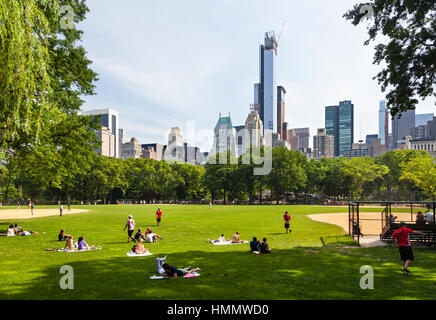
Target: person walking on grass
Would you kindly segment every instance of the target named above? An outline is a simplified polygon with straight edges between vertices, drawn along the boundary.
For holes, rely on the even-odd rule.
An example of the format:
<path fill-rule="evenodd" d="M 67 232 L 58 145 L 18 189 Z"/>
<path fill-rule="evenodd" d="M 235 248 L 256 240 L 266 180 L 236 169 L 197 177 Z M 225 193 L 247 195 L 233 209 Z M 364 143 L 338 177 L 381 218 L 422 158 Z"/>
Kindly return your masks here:
<path fill-rule="evenodd" d="M 34 210 L 35 206 L 34 202 L 31 201 L 30 204 L 32 217 L 34 214 Z"/>
<path fill-rule="evenodd" d="M 401 260 L 403 261 L 403 266 L 402 270 L 405 275 L 409 274 L 410 272 L 408 268 L 414 259 L 413 253 L 410 242 L 409 234 L 414 233 L 414 234 L 425 235 L 424 233 L 407 228 L 406 222 L 400 222 L 400 228 L 395 231 L 392 235 L 392 238 L 397 240 L 399 248 Z"/>
<path fill-rule="evenodd" d="M 132 240 L 135 242 L 136 242 L 135 238 L 133 238 L 133 234 L 135 229 L 135 221 L 134 221 L 132 216 L 130 214 L 129 216 L 125 226 L 123 230 L 124 231 L 125 231 L 127 227 L 128 231 L 128 239 L 127 243 L 129 243 L 131 239 Z"/>
<path fill-rule="evenodd" d="M 157 226 L 159 226 L 159 223 L 160 225 L 162 215 L 164 215 L 160 208 L 159 207 L 156 213 Z"/>
<path fill-rule="evenodd" d="M 291 218 L 288 212 L 289 211 L 285 211 L 285 214 L 283 216 L 284 221 L 285 225 L 284 225 L 286 232 L 287 235 L 289 233 L 293 231 L 291 230 L 290 229 L 290 222 Z"/>

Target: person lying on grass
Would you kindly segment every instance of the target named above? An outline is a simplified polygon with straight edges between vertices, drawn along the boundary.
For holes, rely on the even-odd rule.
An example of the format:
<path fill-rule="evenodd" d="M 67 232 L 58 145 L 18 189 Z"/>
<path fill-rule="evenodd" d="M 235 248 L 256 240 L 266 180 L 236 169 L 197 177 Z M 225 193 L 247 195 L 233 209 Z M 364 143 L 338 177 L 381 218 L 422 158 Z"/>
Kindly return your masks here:
<path fill-rule="evenodd" d="M 224 234 L 222 234 L 217 240 L 213 240 L 207 239 L 206 242 L 209 243 L 222 243 L 226 242 L 226 240 Z"/>
<path fill-rule="evenodd" d="M 260 241 L 256 238 L 258 237 L 253 237 L 253 241 L 250 242 L 250 249 L 253 254 L 260 254 Z"/>
<path fill-rule="evenodd" d="M 177 278 L 178 276 L 182 276 L 182 278 L 185 274 L 194 272 L 201 271 L 201 270 L 199 267 L 192 269 L 191 266 L 185 267 L 187 268 L 180 269 L 174 266 L 171 266 L 166 263 L 161 267 L 165 270 L 165 273 L 163 275 L 167 278 Z"/>
<path fill-rule="evenodd" d="M 272 249 L 270 249 L 266 238 L 263 238 L 263 242 L 261 243 L 260 244 L 260 253 L 263 254 L 267 254 L 271 253 Z"/>
<path fill-rule="evenodd" d="M 28 231 L 24 231 L 23 228 L 19 227 L 16 223 L 14 228 L 14 224 L 10 224 L 8 229 L 6 233 L 0 234 L 0 236 L 19 236 L 17 235 L 24 236 L 29 236 L 33 234 L 37 236 L 38 232 Z"/>
<path fill-rule="evenodd" d="M 136 244 L 131 250 L 137 254 L 144 254 L 149 253 L 149 251 L 148 249 L 144 247 L 143 243 L 143 239 L 141 237 Z"/>
<path fill-rule="evenodd" d="M 232 243 L 243 243 L 242 239 L 241 241 L 240 239 L 239 232 L 236 232 L 232 237 Z"/>

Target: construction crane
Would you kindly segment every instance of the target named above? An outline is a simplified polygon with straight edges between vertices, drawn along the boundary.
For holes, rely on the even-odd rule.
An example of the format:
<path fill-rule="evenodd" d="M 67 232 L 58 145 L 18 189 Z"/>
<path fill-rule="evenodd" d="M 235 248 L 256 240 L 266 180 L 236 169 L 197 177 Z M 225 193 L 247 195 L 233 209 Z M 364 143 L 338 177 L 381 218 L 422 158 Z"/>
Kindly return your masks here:
<path fill-rule="evenodd" d="M 284 21 L 281 28 L 277 41 L 277 45 L 278 45 L 283 31 L 286 23 L 286 20 L 284 20 Z"/>

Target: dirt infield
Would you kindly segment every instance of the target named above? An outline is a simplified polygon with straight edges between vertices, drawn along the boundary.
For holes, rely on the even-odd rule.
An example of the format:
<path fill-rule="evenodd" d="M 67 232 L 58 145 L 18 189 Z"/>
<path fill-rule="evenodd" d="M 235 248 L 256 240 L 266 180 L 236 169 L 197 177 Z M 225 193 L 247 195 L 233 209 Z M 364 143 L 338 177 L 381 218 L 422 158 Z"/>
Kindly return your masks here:
<path fill-rule="evenodd" d="M 37 218 L 43 217 L 54 216 L 59 216 L 59 209 L 34 209 L 34 215 L 31 214 L 31 210 L 28 208 L 19 208 L 21 209 L 16 209 L 0 210 L 0 220 L 12 220 L 10 219 L 19 220 Z M 88 212 L 90 210 L 76 209 L 72 209 L 68 213 L 68 209 L 63 209 L 63 216 L 66 216 L 72 214 Z"/>
<path fill-rule="evenodd" d="M 378 212 L 360 212 L 359 217 L 360 217 L 361 231 L 364 235 L 380 235 L 382 226 L 381 223 L 381 214 Z M 309 218 L 316 221 L 337 225 L 343 228 L 347 233 L 349 232 L 348 217 L 348 213 L 332 213 L 330 214 L 320 214 L 308 215 Z M 411 219 L 410 213 L 394 213 L 393 211 L 392 215 L 397 217 L 396 222 L 404 221 L 408 223 Z M 377 219 L 375 220 L 361 220 L 363 219 Z"/>

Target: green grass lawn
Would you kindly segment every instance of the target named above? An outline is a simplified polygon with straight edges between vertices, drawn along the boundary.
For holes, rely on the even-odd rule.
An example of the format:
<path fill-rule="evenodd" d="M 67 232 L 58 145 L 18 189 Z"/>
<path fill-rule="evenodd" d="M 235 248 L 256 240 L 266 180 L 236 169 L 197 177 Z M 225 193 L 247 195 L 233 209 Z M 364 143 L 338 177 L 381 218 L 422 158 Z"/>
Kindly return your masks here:
<path fill-rule="evenodd" d="M 2 221 L 0 212 L 0 231 L 4 232 L 8 224 L 16 222 L 26 230 L 39 231 L 39 235 L 24 237 L 0 237 L 0 299 L 200 299 L 435 299 L 436 285 L 436 251 L 428 249 L 414 249 L 416 260 L 410 269 L 413 273 L 408 276 L 402 275 L 397 247 L 365 248 L 353 247 L 354 243 L 340 227 L 313 221 L 306 214 L 346 212 L 346 208 L 303 206 L 214 206 L 212 210 L 205 206 L 161 206 L 165 215 L 160 227 L 156 227 L 155 218 L 156 205 L 113 206 L 74 206 L 91 210 L 87 213 L 16 221 Z M 144 229 L 149 226 L 165 239 L 145 246 L 155 255 L 147 257 L 130 258 L 125 255 L 133 245 L 127 243 L 127 234 L 122 230 L 129 214 L 133 215 L 137 226 Z M 239 231 L 242 239 L 251 240 L 252 236 L 267 237 L 273 251 L 271 255 L 256 256 L 249 253 L 249 245 L 214 246 L 205 242 L 206 238 L 216 239 L 223 232 L 228 239 L 235 231 Z M 155 258 L 168 254 L 168 263 L 178 267 L 193 266 L 202 268 L 201 276 L 194 279 L 150 280 L 149 277 L 155 274 Z M 88 243 L 103 246 L 102 250 L 76 253 L 48 252 L 44 249 L 65 245 L 55 240 L 62 227 L 76 239 L 84 234 Z M 361 276 L 360 267 L 364 265 L 370 265 L 374 268 L 375 290 L 361 290 L 359 284 Z M 64 264 L 74 267 L 74 290 L 62 290 L 59 285 L 60 269 Z M 284 234 L 282 215 L 285 209 L 290 210 L 292 235 Z M 330 246 L 323 246 L 320 237 L 326 242 Z M 380 212 L 382 209 L 365 209 Z"/>

